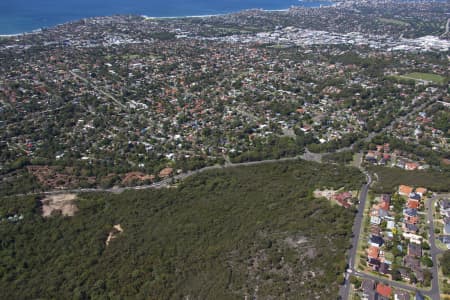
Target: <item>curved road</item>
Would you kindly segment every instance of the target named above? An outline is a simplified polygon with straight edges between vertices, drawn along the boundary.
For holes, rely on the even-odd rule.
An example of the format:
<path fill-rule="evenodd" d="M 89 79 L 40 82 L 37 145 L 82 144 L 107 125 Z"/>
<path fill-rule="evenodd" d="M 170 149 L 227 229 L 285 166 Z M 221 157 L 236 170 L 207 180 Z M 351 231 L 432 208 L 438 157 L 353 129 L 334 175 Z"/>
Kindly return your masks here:
<path fill-rule="evenodd" d="M 300 159 L 310 161 L 321 162 L 323 156 L 330 153 L 312 153 L 305 146 L 305 153 L 300 156 L 286 158 L 240 163 L 234 163 L 226 162 L 225 165 L 218 165 L 206 167 L 201 169 L 180 174 L 173 177 L 164 179 L 158 182 L 148 185 L 131 187 L 111 188 L 106 189 L 100 188 L 73 189 L 69 190 L 55 190 L 46 192 L 34 193 L 37 194 L 79 193 L 86 192 L 102 192 L 121 193 L 127 190 L 132 190 L 155 189 L 167 187 L 174 181 L 181 181 L 188 177 L 210 170 L 254 165 L 287 161 L 294 161 Z M 341 287 L 339 293 L 342 299 L 348 299 L 350 290 L 350 284 L 348 281 L 349 274 L 352 273 L 365 278 L 372 278 L 380 281 L 380 278 L 366 274 L 360 273 L 355 271 L 355 260 L 362 224 L 365 205 L 368 192 L 372 179 L 368 172 L 362 170 L 365 174 L 367 178 L 367 182 L 362 187 L 358 207 L 358 211 L 356 215 L 352 230 L 353 234 L 351 244 L 351 248 L 349 253 L 348 268 L 345 274 L 345 278 L 344 283 Z M 439 299 L 438 273 L 437 260 L 436 256 L 440 251 L 435 245 L 435 241 L 434 226 L 431 206 L 435 199 L 431 199 L 427 201 L 428 209 L 429 231 L 431 253 L 434 266 L 432 270 L 433 274 L 432 287 L 430 291 L 423 292 L 428 295 L 433 299 Z M 407 116 L 423 108 L 430 103 L 426 102 L 410 111 L 408 114 L 393 121 L 378 133 L 381 133 L 392 128 L 395 121 L 404 120 Z M 413 287 L 396 282 L 389 281 L 390 285 L 395 286 L 414 291 Z M 373 132 L 363 139 L 364 142 L 369 141 L 377 134 Z M 339 149 L 335 152 L 340 152 L 354 149 L 353 145 Z M 73 74 L 73 76 L 82 77 L 77 74 Z"/>
<path fill-rule="evenodd" d="M 308 161 L 321 162 L 323 156 L 329 153 L 313 153 L 306 149 L 305 148 L 305 153 L 299 156 L 265 160 L 261 161 L 254 161 L 239 163 L 232 163 L 228 162 L 223 165 L 217 165 L 205 167 L 200 169 L 179 174 L 152 184 L 146 185 L 127 187 L 99 188 L 101 187 L 93 188 L 65 189 L 37 192 L 31 192 L 33 193 L 14 195 L 15 196 L 20 196 L 40 194 L 51 195 L 51 194 L 70 193 L 97 192 L 102 192 L 121 193 L 127 190 L 133 190 L 156 189 L 167 187 L 173 183 L 173 181 L 180 181 L 186 178 L 206 171 L 244 166 L 248 166 L 271 163 L 289 161 L 304 160 Z"/>
<path fill-rule="evenodd" d="M 436 238 L 434 230 L 433 206 L 438 197 L 438 196 L 434 196 L 427 200 L 425 205 L 428 210 L 427 214 L 427 218 L 428 218 L 427 222 L 429 226 L 429 234 L 430 254 L 433 262 L 433 266 L 431 270 L 433 275 L 432 282 L 432 288 L 428 295 L 434 300 L 435 298 L 436 300 L 440 299 L 440 295 L 438 275 L 438 266 L 437 256 L 443 252 L 443 251 L 436 247 Z M 450 195 L 448 194 L 444 195 L 438 195 L 441 197 L 447 197 Z"/>
<path fill-rule="evenodd" d="M 134 190 L 155 189 L 167 187 L 173 183 L 173 181 L 180 181 L 186 178 L 207 171 L 228 168 L 265 164 L 278 162 L 302 160 L 320 162 L 323 154 L 312 153 L 307 150 L 303 155 L 299 156 L 276 159 L 238 163 L 227 163 L 223 165 L 217 165 L 205 167 L 204 168 L 179 174 L 169 178 L 167 178 L 153 184 L 129 187 L 98 188 L 90 188 L 68 189 L 55 190 L 43 192 L 30 193 L 26 195 L 41 194 L 47 194 L 45 195 L 64 193 L 72 193 L 95 192 L 102 192 L 121 193 L 127 190 Z M 14 195 L 17 196 L 24 196 L 22 195 Z"/>
<path fill-rule="evenodd" d="M 89 192 L 102 192 L 121 193 L 127 190 L 132 190 L 155 189 L 167 187 L 174 181 L 180 181 L 186 178 L 206 171 L 243 166 L 247 166 L 271 163 L 287 161 L 293 161 L 301 159 L 309 161 L 321 162 L 322 157 L 328 153 L 310 153 L 307 148 L 304 154 L 300 156 L 277 159 L 239 163 L 230 163 L 228 162 L 224 165 L 218 165 L 206 167 L 201 169 L 180 174 L 173 177 L 164 179 L 158 182 L 148 185 L 131 187 L 111 188 L 93 188 L 62 190 L 56 190 L 37 193 L 38 194 L 78 193 Z M 344 283 L 340 288 L 339 294 L 342 299 L 348 299 L 350 291 L 349 275 L 354 274 L 362 278 L 372 279 L 383 282 L 392 286 L 397 287 L 414 292 L 418 289 L 406 284 L 398 282 L 392 281 L 368 274 L 362 273 L 355 270 L 355 259 L 358 247 L 364 214 L 364 210 L 367 198 L 368 191 L 372 182 L 370 174 L 362 169 L 368 181 L 362 186 L 359 200 L 358 209 L 353 226 L 352 233 L 351 248 L 348 255 L 348 268 L 345 273 L 345 278 Z M 428 211 L 430 250 L 434 266 L 432 269 L 433 277 L 431 290 L 420 290 L 423 294 L 428 296 L 435 300 L 439 300 L 438 269 L 437 254 L 443 252 L 437 248 L 435 244 L 435 238 L 432 206 L 437 197 L 429 199 L 426 204 Z"/>
<path fill-rule="evenodd" d="M 185 178 L 208 170 L 225 168 L 239 166 L 252 165 L 284 161 L 293 161 L 299 159 L 310 161 L 321 162 L 324 155 L 352 150 L 356 142 L 350 146 L 338 149 L 334 152 L 324 153 L 313 153 L 309 151 L 307 147 L 305 147 L 305 153 L 300 156 L 285 158 L 260 161 L 240 163 L 227 163 L 222 166 L 212 166 L 189 172 L 177 175 L 172 178 L 165 179 L 159 182 L 149 185 L 132 187 L 114 188 L 107 189 L 99 188 L 76 189 L 66 190 L 56 190 L 45 192 L 30 193 L 26 195 L 41 194 L 54 194 L 68 192 L 78 193 L 83 192 L 105 192 L 120 193 L 126 190 L 138 190 L 154 188 L 160 188 L 168 186 L 172 181 L 173 179 L 178 180 L 182 180 Z M 395 122 L 405 120 L 410 115 L 426 107 L 431 102 L 426 102 L 421 105 L 412 109 L 409 113 L 402 117 L 395 119 L 378 133 L 373 132 L 369 133 L 367 137 L 363 138 L 362 141 L 367 142 L 371 140 L 376 134 L 382 133 L 392 128 Z M 71 74 L 81 80 L 85 81 L 88 80 L 84 78 L 72 71 Z M 119 101 L 111 95 L 106 95 L 116 102 Z M 24 196 L 22 195 L 14 195 L 17 196 Z M 119 103 L 120 105 L 124 104 Z"/>

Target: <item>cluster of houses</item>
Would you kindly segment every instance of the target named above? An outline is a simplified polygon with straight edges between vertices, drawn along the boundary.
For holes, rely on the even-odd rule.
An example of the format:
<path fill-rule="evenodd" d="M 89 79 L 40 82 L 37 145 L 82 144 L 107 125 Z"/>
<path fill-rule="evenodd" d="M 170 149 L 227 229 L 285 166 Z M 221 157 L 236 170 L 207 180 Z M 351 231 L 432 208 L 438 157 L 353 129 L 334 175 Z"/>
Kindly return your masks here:
<path fill-rule="evenodd" d="M 355 44 L 364 45 L 370 48 L 387 50 L 408 51 L 439 50 L 444 51 L 448 51 L 449 43 L 443 41 L 436 37 L 425 37 L 414 39 L 393 39 L 389 36 L 369 35 L 358 32 L 342 33 L 336 32 L 336 27 L 341 27 L 337 23 L 333 28 L 332 32 L 324 31 L 325 24 L 318 30 L 314 30 L 290 26 L 283 28 L 279 28 L 273 31 L 225 36 L 220 39 L 224 41 L 232 41 L 248 43 L 274 44 L 303 46 L 316 45 L 326 45 Z"/>
<path fill-rule="evenodd" d="M 428 189 L 419 187 L 415 189 L 409 186 L 401 185 L 399 187 L 398 194 L 403 197 L 407 197 L 407 201 L 403 209 L 401 218 L 397 218 L 397 223 L 395 217 L 398 213 L 394 212 L 391 203 L 391 196 L 386 194 L 381 195 L 379 202 L 374 204 L 370 211 L 370 232 L 367 251 L 367 266 L 375 271 L 388 276 L 393 276 L 391 266 L 393 263 L 394 255 L 384 247 L 386 242 L 392 243 L 394 239 L 394 234 L 401 234 L 403 238 L 407 241 L 406 249 L 404 249 L 405 245 L 399 244 L 395 245 L 397 253 L 407 253 L 403 257 L 402 261 L 403 265 L 394 271 L 399 273 L 402 279 L 406 281 L 424 282 L 424 273 L 419 262 L 423 254 L 422 243 L 423 236 L 419 235 L 419 224 L 420 218 L 417 210 L 423 205 L 422 200 Z"/>
<path fill-rule="evenodd" d="M 320 191 L 322 190 L 317 190 L 314 192 L 314 196 L 318 198 L 323 197 L 331 201 L 334 201 L 336 204 L 345 208 L 350 208 L 353 204 L 353 199 L 354 199 L 353 195 L 351 191 L 342 191 L 326 190 Z"/>
<path fill-rule="evenodd" d="M 448 198 L 444 198 L 446 199 L 441 199 L 438 204 L 439 206 L 439 210 L 442 221 L 444 223 L 443 234 L 438 237 L 438 239 L 446 245 L 447 249 L 450 249 L 450 199 Z"/>
<path fill-rule="evenodd" d="M 383 145 L 377 145 L 377 150 L 369 150 L 365 157 L 366 161 L 374 164 L 385 165 L 391 160 L 390 147 L 391 146 L 387 143 Z"/>
<path fill-rule="evenodd" d="M 406 291 L 398 289 L 394 289 L 391 287 L 382 283 L 377 283 L 371 279 L 364 279 L 361 284 L 362 296 L 361 298 L 364 300 L 388 300 L 392 299 L 397 300 L 413 300 L 411 299 L 419 300 L 425 300 L 424 296 L 420 292 L 416 292 L 414 297 L 411 297 L 410 293 Z"/>
<path fill-rule="evenodd" d="M 431 93 L 428 97 L 421 95 L 417 96 L 413 101 L 420 102 L 426 101 L 427 98 L 431 98 L 436 100 L 435 105 L 431 106 L 423 111 L 421 111 L 408 117 L 407 119 L 400 122 L 393 128 L 393 133 L 395 137 L 403 141 L 417 144 L 426 141 L 432 150 L 443 151 L 447 151 L 449 146 L 446 136 L 445 130 L 434 122 L 439 119 L 435 117 L 437 111 L 447 110 L 450 106 L 447 97 L 447 101 L 441 101 L 433 95 L 437 90 L 433 87 L 429 87 L 425 89 Z M 441 108 L 437 108 L 440 104 Z"/>
<path fill-rule="evenodd" d="M 403 267 L 398 269 L 402 279 L 409 282 L 413 281 L 424 282 L 424 272 L 422 266 L 421 268 L 420 259 L 423 254 L 423 237 L 419 233 L 420 228 L 418 224 L 420 220 L 420 217 L 418 211 L 423 205 L 423 199 L 427 192 L 427 188 L 419 187 L 415 188 L 405 185 L 400 185 L 398 192 L 399 196 L 407 197 L 407 201 L 403 209 L 402 228 L 402 236 L 408 241 L 407 252 L 406 256 L 403 259 Z"/>
<path fill-rule="evenodd" d="M 344 207 L 344 208 L 348 208 L 352 206 L 352 205 L 351 201 L 353 197 L 352 193 L 347 191 L 347 192 L 336 193 L 333 197 L 337 204 Z"/>
<path fill-rule="evenodd" d="M 417 170 L 429 168 L 429 165 L 422 162 L 418 162 L 404 156 L 402 151 L 398 150 L 390 151 L 390 145 L 387 143 L 383 145 L 377 145 L 375 150 L 369 150 L 365 156 L 365 161 L 375 165 L 379 165 L 397 167 L 408 171 L 412 171 Z"/>
<path fill-rule="evenodd" d="M 33 175 L 40 184 L 45 187 L 49 187 L 55 189 L 61 189 L 69 187 L 75 187 L 79 185 L 82 180 L 92 184 L 96 182 L 95 176 L 74 176 L 73 168 L 69 167 L 64 168 L 60 168 L 53 166 L 39 166 L 27 166 L 28 172 Z"/>
<path fill-rule="evenodd" d="M 136 183 L 151 183 L 155 181 L 157 177 L 155 175 L 151 174 L 146 174 L 142 172 L 134 171 L 136 172 L 129 172 L 124 175 L 121 182 L 124 185 L 128 185 Z M 161 170 L 158 174 L 158 178 L 161 179 L 165 179 L 175 174 L 174 169 L 170 167 L 166 167 Z M 182 172 L 180 168 L 177 172 L 178 174 Z"/>
<path fill-rule="evenodd" d="M 24 219 L 24 216 L 21 214 L 15 214 L 2 218 L 0 215 L 0 223 L 5 222 L 15 223 L 20 221 Z"/>
<path fill-rule="evenodd" d="M 387 223 L 386 229 L 391 229 L 395 228 L 394 218 L 389 215 L 391 197 L 386 194 L 382 195 L 379 203 L 373 205 L 370 211 L 370 235 L 368 243 L 367 258 L 367 265 L 373 269 L 383 274 L 387 274 L 392 263 L 392 262 L 385 258 L 382 248 L 385 242 L 384 238 L 393 238 L 392 231 L 388 231 L 383 235 L 380 224 L 385 220 Z"/>
<path fill-rule="evenodd" d="M 3 41 L 0 51 L 15 53 L 20 60 L 5 61 L 0 77 L 0 94 L 8 108 L 4 123 L 14 135 L 6 137 L 4 144 L 8 149 L 9 163 L 22 156 L 24 151 L 32 158 L 44 158 L 51 165 L 55 160 L 68 161 L 77 160 L 85 169 L 88 164 L 106 165 L 104 174 L 111 173 L 114 165 L 120 162 L 120 171 L 124 173 L 133 171 L 156 175 L 160 166 L 154 162 L 164 160 L 179 162 L 185 160 L 193 161 L 199 157 L 214 163 L 228 153 L 245 153 L 252 150 L 257 142 L 265 142 L 268 138 L 283 135 L 295 139 L 295 129 L 302 131 L 315 143 L 339 144 L 356 135 L 364 134 L 370 124 L 383 128 L 388 122 L 376 122 L 388 116 L 383 109 L 397 113 L 396 107 L 403 107 L 406 112 L 416 105 L 410 101 L 417 95 L 416 89 L 408 85 L 398 86 L 403 96 L 398 98 L 398 92 L 390 92 L 385 80 L 373 75 L 358 61 L 330 61 L 328 57 L 339 57 L 343 55 L 341 48 L 327 47 L 308 46 L 294 58 L 281 57 L 272 48 L 242 43 L 237 40 L 226 42 L 213 34 L 217 26 L 202 26 L 210 22 L 229 22 L 237 28 L 252 21 L 240 15 L 208 19 L 199 23 L 184 19 L 162 20 L 146 20 L 140 17 L 120 16 L 90 19 L 59 26 L 34 35 L 26 35 Z M 403 72 L 415 68 L 431 69 L 436 73 L 442 73 L 438 64 L 414 59 L 402 52 L 388 52 L 389 56 L 399 62 L 394 69 Z M 293 28 L 279 28 L 269 35 L 295 37 L 310 32 Z M 44 44 L 39 61 L 26 59 L 34 49 L 28 45 L 38 42 Z M 51 100 L 59 97 L 62 90 L 73 113 L 61 115 L 61 102 Z M 52 139 L 45 137 L 41 124 L 52 120 L 51 127 L 59 129 Z M 354 50 L 363 59 L 380 54 L 358 46 Z M 97 46 L 104 55 L 95 58 L 95 63 L 85 63 Z M 446 90 L 438 87 L 435 95 L 446 101 Z M 286 14 L 274 14 L 270 17 L 291 18 Z M 72 179 L 64 176 L 55 180 L 68 182 Z M 264 39 L 264 33 L 253 35 L 259 39 Z M 159 39 L 154 33 L 160 33 Z"/>

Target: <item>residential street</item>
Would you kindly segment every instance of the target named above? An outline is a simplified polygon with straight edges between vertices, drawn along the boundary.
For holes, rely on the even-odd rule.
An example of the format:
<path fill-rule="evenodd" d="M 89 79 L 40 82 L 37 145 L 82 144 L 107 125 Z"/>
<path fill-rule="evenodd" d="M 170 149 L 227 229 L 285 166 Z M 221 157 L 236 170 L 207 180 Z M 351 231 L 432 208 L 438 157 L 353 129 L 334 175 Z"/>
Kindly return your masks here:
<path fill-rule="evenodd" d="M 0 27 L 0 259 L 0 299 L 74 298 L 191 299 L 410 300 L 450 300 L 450 0 L 224 1 L 110 1 L 104 6 L 93 1 L 29 2 L 11 1 L 2 11 L 5 25 Z"/>
<path fill-rule="evenodd" d="M 437 255 L 442 253 L 443 251 L 437 248 L 436 243 L 435 244 L 436 239 L 434 229 L 433 207 L 438 197 L 432 197 L 426 201 L 426 208 L 428 209 L 428 213 L 429 231 L 430 253 L 432 257 L 433 264 L 432 271 L 433 276 L 432 283 L 432 288 L 429 295 L 434 299 L 440 299 L 440 294 L 438 278 L 438 266 Z M 445 195 L 439 195 L 446 197 L 450 196 L 449 194 Z"/>
<path fill-rule="evenodd" d="M 367 183 L 362 186 L 361 192 L 359 200 L 358 210 L 353 227 L 352 232 L 353 232 L 351 244 L 352 246 L 348 255 L 349 259 L 348 264 L 348 269 L 345 276 L 345 282 L 343 286 L 341 286 L 340 295 L 343 299 L 348 299 L 350 290 L 350 283 L 348 280 L 348 273 L 353 272 L 355 265 L 355 259 L 357 251 L 358 246 L 358 242 L 360 238 L 360 233 L 364 214 L 364 210 L 368 192 L 372 179 L 369 173 L 365 172 L 367 179 Z"/>
<path fill-rule="evenodd" d="M 434 300 L 439 300 L 439 297 L 435 298 L 431 296 L 432 292 L 425 290 L 411 287 L 410 285 L 403 283 L 386 279 L 383 279 L 379 277 L 364 273 L 355 271 L 351 273 L 365 279 L 370 279 L 381 282 L 386 285 L 399 288 L 413 292 L 415 292 L 418 290 L 424 295 L 430 296 Z"/>
<path fill-rule="evenodd" d="M 197 170 L 179 174 L 152 184 L 132 187 L 94 188 L 89 188 L 66 190 L 55 190 L 41 193 L 45 194 L 74 193 L 93 192 L 102 192 L 121 193 L 127 190 L 133 190 L 156 189 L 168 187 L 174 182 L 181 181 L 188 177 L 210 170 L 263 164 L 287 161 L 295 161 L 301 159 L 309 161 L 321 162 L 323 156 L 330 153 L 312 153 L 306 148 L 304 154 L 300 156 L 260 161 L 255 161 L 240 163 L 232 163 L 228 161 L 223 165 L 218 165 L 206 167 Z M 372 182 L 372 179 L 369 173 L 362 169 L 367 178 L 367 182 L 362 186 L 359 200 L 358 209 L 352 231 L 351 248 L 348 255 L 348 268 L 345 273 L 345 282 L 341 287 L 339 293 L 341 299 L 349 299 L 350 289 L 349 275 L 353 274 L 363 278 L 373 279 L 384 283 L 394 287 L 397 287 L 414 292 L 418 289 L 403 283 L 392 281 L 368 274 L 355 271 L 355 259 L 358 247 L 364 214 L 364 210 L 369 189 Z M 440 296 L 438 281 L 438 266 L 437 257 L 442 251 L 436 247 L 435 238 L 432 206 L 438 198 L 434 197 L 425 202 L 428 210 L 427 216 L 429 223 L 429 230 L 430 252 L 432 256 L 433 264 L 432 272 L 433 276 L 431 290 L 425 290 L 419 289 L 422 293 L 430 297 L 434 300 L 439 300 Z M 351 150 L 352 146 L 337 150 L 336 152 Z M 370 134 L 368 139 L 373 138 L 373 134 Z"/>
<path fill-rule="evenodd" d="M 432 256 L 433 266 L 431 269 L 433 278 L 432 279 L 432 288 L 427 290 L 416 288 L 404 283 L 393 281 L 357 271 L 355 269 L 355 260 L 360 233 L 360 229 L 362 225 L 363 213 L 368 189 L 370 182 L 368 184 L 364 185 L 362 191 L 358 208 L 358 213 L 355 219 L 353 230 L 354 235 L 352 241 L 352 247 L 349 254 L 349 268 L 346 272 L 345 277 L 345 282 L 343 286 L 341 286 L 340 295 L 343 299 L 349 299 L 350 285 L 349 278 L 350 274 L 355 275 L 361 278 L 375 280 L 391 286 L 396 287 L 413 292 L 420 290 L 422 294 L 427 296 L 434 300 L 440 300 L 440 294 L 438 278 L 438 266 L 437 255 L 443 252 L 436 247 L 435 238 L 433 216 L 433 206 L 438 197 L 433 197 L 427 200 L 425 204 L 428 211 L 426 215 L 429 223 L 429 233 L 430 255 Z M 450 195 L 439 195 L 445 197 Z"/>
<path fill-rule="evenodd" d="M 158 182 L 152 184 L 130 187 L 97 188 L 85 188 L 65 190 L 55 190 L 38 193 L 41 194 L 48 194 L 71 193 L 94 192 L 104 192 L 121 193 L 127 190 L 139 190 L 168 187 L 174 181 L 181 181 L 188 177 L 210 170 L 255 165 L 279 162 L 288 161 L 294 161 L 302 159 L 309 161 L 321 162 L 322 157 L 329 153 L 313 153 L 305 149 L 305 153 L 300 156 L 266 160 L 260 161 L 254 161 L 239 163 L 234 163 L 228 162 L 223 165 L 219 165 L 204 167 L 204 168 L 179 174 L 173 177 L 164 179 Z"/>

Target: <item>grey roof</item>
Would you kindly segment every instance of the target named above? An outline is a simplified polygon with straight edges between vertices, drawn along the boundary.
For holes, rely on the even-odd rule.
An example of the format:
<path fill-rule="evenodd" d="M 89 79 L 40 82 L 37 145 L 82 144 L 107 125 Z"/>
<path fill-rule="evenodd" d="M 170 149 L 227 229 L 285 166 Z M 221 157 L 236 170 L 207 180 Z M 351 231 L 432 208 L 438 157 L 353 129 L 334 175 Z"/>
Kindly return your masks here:
<path fill-rule="evenodd" d="M 369 264 L 373 265 L 380 266 L 381 263 L 380 260 L 372 258 L 369 258 L 368 261 Z"/>
<path fill-rule="evenodd" d="M 361 287 L 364 292 L 368 292 L 376 290 L 375 289 L 375 281 L 370 279 L 364 279 L 362 283 Z"/>
<path fill-rule="evenodd" d="M 382 201 L 386 202 L 390 202 L 391 198 L 390 195 L 386 194 L 383 194 L 382 197 Z"/>
<path fill-rule="evenodd" d="M 409 196 L 409 198 L 417 200 L 421 200 L 421 196 L 419 194 L 415 193 L 411 193 Z"/>
<path fill-rule="evenodd" d="M 417 232 L 419 230 L 417 226 L 413 224 L 406 223 L 406 228 L 410 231 L 412 231 Z"/>
<path fill-rule="evenodd" d="M 421 256 L 422 254 L 422 249 L 420 245 L 414 243 L 410 243 L 408 246 L 408 254 L 414 256 Z"/>
<path fill-rule="evenodd" d="M 395 291 L 394 294 L 398 296 L 396 297 L 400 300 L 410 300 L 410 294 L 408 292 L 404 291 Z"/>
<path fill-rule="evenodd" d="M 409 216 L 417 216 L 417 210 L 415 209 L 409 208 L 407 208 L 403 210 L 403 213 Z"/>
<path fill-rule="evenodd" d="M 450 200 L 448 199 L 444 199 L 439 202 L 441 208 L 446 209 L 450 209 Z"/>
<path fill-rule="evenodd" d="M 417 290 L 415 297 L 416 300 L 424 300 L 425 299 L 423 295 L 418 291 Z"/>
<path fill-rule="evenodd" d="M 416 267 L 420 267 L 420 261 L 416 258 L 410 256 L 406 256 L 404 259 L 404 265 L 407 267 L 412 268 Z"/>
<path fill-rule="evenodd" d="M 385 263 L 381 263 L 380 267 L 379 268 L 379 272 L 384 274 L 388 273 L 389 269 L 389 265 Z"/>
<path fill-rule="evenodd" d="M 382 209 L 379 209 L 379 217 L 383 218 L 387 216 L 388 216 L 388 212 Z"/>
<path fill-rule="evenodd" d="M 384 241 L 383 240 L 380 236 L 372 235 L 370 239 L 370 242 L 373 243 L 380 245 L 382 245 Z"/>
<path fill-rule="evenodd" d="M 423 269 L 417 268 L 413 268 L 413 271 L 416 278 L 419 282 L 423 282 L 424 280 L 424 274 L 422 270 Z"/>

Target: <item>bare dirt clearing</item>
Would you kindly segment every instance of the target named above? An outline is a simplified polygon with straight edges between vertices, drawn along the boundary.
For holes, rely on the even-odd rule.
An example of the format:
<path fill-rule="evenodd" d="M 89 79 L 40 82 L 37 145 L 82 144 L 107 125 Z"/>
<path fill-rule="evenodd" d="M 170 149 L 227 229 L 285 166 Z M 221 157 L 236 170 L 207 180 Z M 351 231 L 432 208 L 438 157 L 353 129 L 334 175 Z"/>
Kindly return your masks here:
<path fill-rule="evenodd" d="M 315 190 L 314 192 L 314 196 L 317 198 L 324 197 L 328 199 L 329 200 L 331 200 L 334 195 L 339 191 L 336 190 Z"/>
<path fill-rule="evenodd" d="M 123 229 L 120 224 L 118 224 L 113 226 L 113 230 L 110 232 L 108 237 L 106 241 L 106 246 L 108 246 L 111 241 L 117 237 L 117 234 L 119 234 L 123 232 Z"/>
<path fill-rule="evenodd" d="M 78 209 L 74 202 L 76 198 L 76 194 L 59 194 L 55 195 L 51 195 L 41 200 L 42 206 L 42 217 L 50 217 L 55 212 L 60 212 L 64 216 L 74 216 Z"/>

